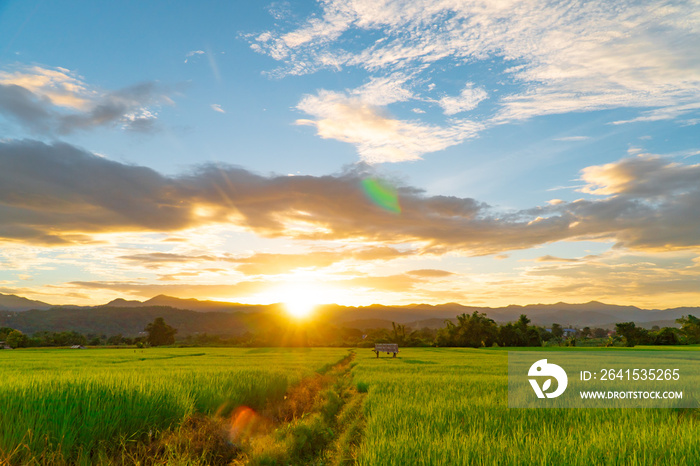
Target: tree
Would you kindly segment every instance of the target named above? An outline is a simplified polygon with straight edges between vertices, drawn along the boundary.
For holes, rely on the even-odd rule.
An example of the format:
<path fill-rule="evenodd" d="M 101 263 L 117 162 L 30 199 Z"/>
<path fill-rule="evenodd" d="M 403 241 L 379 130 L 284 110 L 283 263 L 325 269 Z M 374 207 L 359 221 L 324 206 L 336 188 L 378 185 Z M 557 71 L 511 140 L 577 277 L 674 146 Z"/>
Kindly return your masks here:
<path fill-rule="evenodd" d="M 563 329 L 561 325 L 557 323 L 553 323 L 552 326 L 551 331 L 552 329 L 552 335 L 556 338 L 560 339 L 563 335 Z"/>
<path fill-rule="evenodd" d="M 13 348 L 27 347 L 29 342 L 28 337 L 19 330 L 12 330 L 7 336 L 6 341 L 7 345 Z"/>
<path fill-rule="evenodd" d="M 679 330 L 669 327 L 665 327 L 658 331 L 654 337 L 654 344 L 659 345 L 675 345 L 679 344 L 679 339 L 677 334 Z"/>
<path fill-rule="evenodd" d="M 536 327 L 528 327 L 526 335 L 526 346 L 533 347 L 538 347 L 542 345 L 542 339 L 540 333 Z"/>
<path fill-rule="evenodd" d="M 8 335 L 15 330 L 15 329 L 7 327 L 0 327 L 0 341 L 5 341 Z"/>
<path fill-rule="evenodd" d="M 681 329 L 681 333 L 687 338 L 687 343 L 692 344 L 700 343 L 700 319 L 692 315 L 684 316 L 676 320 L 676 322 L 682 325 Z"/>
<path fill-rule="evenodd" d="M 151 346 L 156 346 L 169 345 L 174 343 L 177 330 L 166 323 L 162 317 L 158 317 L 154 321 L 146 326 L 144 330 L 148 333 L 147 340 Z"/>
<path fill-rule="evenodd" d="M 634 322 L 627 322 L 625 323 L 616 323 L 616 334 L 624 340 L 626 346 L 632 347 L 638 344 L 649 344 L 649 335 L 646 329 L 636 326 Z"/>
<path fill-rule="evenodd" d="M 438 346 L 477 347 L 485 346 L 490 347 L 496 342 L 498 335 L 498 327 L 495 322 L 484 314 L 474 311 L 471 315 L 463 314 L 457 316 L 458 321 L 457 326 L 450 321 L 446 321 L 446 327 L 439 330 L 436 342 Z"/>
<path fill-rule="evenodd" d="M 115 334 L 117 335 L 110 336 L 107 340 L 107 344 L 113 346 L 119 345 L 122 344 L 124 339 L 122 334 Z"/>
<path fill-rule="evenodd" d="M 406 330 L 405 325 L 397 324 L 394 322 L 392 322 L 394 342 L 398 344 L 403 346 L 405 342 L 406 336 Z"/>
<path fill-rule="evenodd" d="M 499 342 L 501 346 L 506 347 L 511 347 L 520 346 L 521 342 L 521 336 L 518 332 L 516 326 L 511 323 L 501 326 L 499 330 Z"/>
<path fill-rule="evenodd" d="M 524 336 L 527 332 L 528 326 L 531 321 L 525 314 L 520 314 L 519 319 L 515 325 Z"/>

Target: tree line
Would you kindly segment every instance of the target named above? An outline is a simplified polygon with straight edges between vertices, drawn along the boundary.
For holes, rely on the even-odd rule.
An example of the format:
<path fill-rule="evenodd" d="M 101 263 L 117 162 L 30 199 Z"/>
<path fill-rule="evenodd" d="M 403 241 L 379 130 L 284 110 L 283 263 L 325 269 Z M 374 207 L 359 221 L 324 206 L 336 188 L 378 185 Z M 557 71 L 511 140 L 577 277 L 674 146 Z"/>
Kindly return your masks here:
<path fill-rule="evenodd" d="M 691 315 L 676 319 L 681 328 L 653 326 L 651 331 L 638 326 L 632 322 L 616 324 L 616 330 L 610 334 L 607 329 L 585 327 L 581 329 L 568 329 L 569 333 L 559 324 L 555 323 L 548 329 L 542 326 L 531 325 L 531 320 L 523 313 L 516 322 L 500 325 L 483 313 L 476 311 L 471 314 L 462 314 L 457 317 L 457 322 L 446 321 L 445 326 L 433 333 L 428 329 L 407 332 L 405 325 L 393 323 L 393 331 L 376 332 L 360 346 L 370 346 L 375 343 L 392 342 L 404 346 L 473 347 L 534 347 L 549 345 L 575 346 L 583 340 L 592 339 L 599 339 L 602 346 L 671 345 L 700 344 L 700 319 Z"/>
<path fill-rule="evenodd" d="M 76 331 L 56 332 L 42 331 L 34 333 L 31 337 L 18 330 L 7 327 L 0 327 L 0 341 L 11 348 L 40 347 L 92 346 L 107 345 L 111 346 L 128 345 L 136 345 L 137 347 L 171 345 L 175 343 L 176 329 L 166 323 L 162 317 L 158 317 L 144 328 L 145 335 L 137 337 L 125 337 L 120 334 L 113 335 L 109 337 L 105 335 L 84 335 Z"/>
<path fill-rule="evenodd" d="M 306 326 L 285 326 L 279 321 L 270 320 L 265 327 L 236 337 L 226 337 L 205 334 L 189 335 L 176 341 L 175 337 L 178 330 L 167 324 L 161 316 L 144 328 L 144 335 L 136 337 L 126 337 L 120 334 L 110 336 L 102 335 L 84 335 L 77 332 L 38 332 L 29 337 L 18 330 L 0 326 L 0 341 L 13 348 L 32 347 L 98 346 L 102 345 L 157 346 L 178 344 L 185 346 L 344 346 L 371 347 L 376 343 L 396 343 L 404 347 L 436 346 L 441 347 L 532 347 L 552 345 L 573 346 L 590 339 L 597 339 L 601 346 L 670 345 L 700 344 L 700 319 L 691 315 L 675 320 L 681 328 L 668 327 L 660 328 L 656 326 L 649 330 L 636 326 L 634 322 L 617 323 L 614 333 L 602 328 L 564 329 L 560 324 L 554 323 L 548 328 L 531 324 L 531 320 L 524 314 L 515 322 L 499 324 L 485 314 L 477 311 L 471 314 L 460 314 L 454 322 L 447 320 L 444 327 L 437 329 L 426 328 L 413 330 L 401 324 L 393 323 L 391 329 L 377 328 L 364 330 L 334 326 L 327 323 L 311 323 Z"/>
<path fill-rule="evenodd" d="M 681 324 L 680 328 L 667 327 L 661 328 L 655 326 L 650 330 L 639 327 L 633 322 L 619 323 L 616 324 L 616 333 L 607 344 L 611 346 L 617 342 L 629 347 L 640 345 L 669 345 L 700 344 L 700 319 L 692 315 L 688 315 L 677 319 L 676 323 Z"/>

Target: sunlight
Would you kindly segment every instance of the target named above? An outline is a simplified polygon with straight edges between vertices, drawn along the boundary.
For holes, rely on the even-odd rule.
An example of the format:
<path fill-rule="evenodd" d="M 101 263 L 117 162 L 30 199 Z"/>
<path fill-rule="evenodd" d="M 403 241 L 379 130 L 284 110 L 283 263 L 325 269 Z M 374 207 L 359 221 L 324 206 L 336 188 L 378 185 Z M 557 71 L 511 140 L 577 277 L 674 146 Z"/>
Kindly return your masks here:
<path fill-rule="evenodd" d="M 328 297 L 328 290 L 322 288 L 313 284 L 301 283 L 293 283 L 278 289 L 275 295 L 279 296 L 279 300 L 283 303 L 286 310 L 291 316 L 300 319 L 308 318 L 312 314 L 316 307 L 324 302 L 323 300 Z"/>
<path fill-rule="evenodd" d="M 307 299 L 298 297 L 294 297 L 284 303 L 287 310 L 291 315 L 297 318 L 306 318 L 311 314 L 315 307 L 318 303 L 312 301 Z"/>

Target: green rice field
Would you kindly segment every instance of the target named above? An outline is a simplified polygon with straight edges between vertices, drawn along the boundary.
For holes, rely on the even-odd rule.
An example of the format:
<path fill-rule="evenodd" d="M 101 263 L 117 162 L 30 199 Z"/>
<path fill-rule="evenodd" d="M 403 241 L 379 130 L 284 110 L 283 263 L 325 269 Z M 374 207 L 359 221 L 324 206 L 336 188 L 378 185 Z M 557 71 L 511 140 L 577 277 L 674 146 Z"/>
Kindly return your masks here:
<path fill-rule="evenodd" d="M 403 465 L 410 464 L 443 465 L 481 464 L 516 465 L 536 464 L 571 465 L 609 464 L 618 465 L 700 465 L 700 414 L 697 410 L 637 409 L 508 409 L 507 404 L 507 351 L 457 348 L 409 348 L 401 351 L 401 361 L 369 357 L 360 358 L 353 372 L 355 380 L 369 387 L 365 408 L 367 423 L 357 461 L 361 465 Z"/>
<path fill-rule="evenodd" d="M 171 431 L 197 413 L 211 418 L 224 417 L 242 405 L 261 413 L 270 403 L 283 402 L 294 388 L 320 373 L 328 373 L 324 387 L 339 386 L 341 376 L 351 380 L 353 390 L 337 389 L 338 397 L 329 389 L 316 396 L 321 404 L 318 420 L 325 416 L 322 435 L 330 453 L 312 449 L 308 455 L 272 460 L 245 453 L 229 464 L 488 465 L 552 464 L 557 465 L 618 464 L 655 465 L 659 464 L 692 465 L 700 464 L 700 413 L 696 410 L 648 409 L 508 409 L 507 404 L 507 351 L 486 349 L 402 348 L 399 358 L 377 357 L 368 349 L 355 349 L 347 373 L 328 371 L 351 352 L 347 349 L 248 349 L 175 348 L 169 349 L 61 349 L 0 351 L 0 464 L 110 464 L 120 457 L 117 450 Z M 305 452 L 304 442 L 315 442 L 309 414 L 281 422 L 269 433 L 270 443 L 293 435 L 287 443 Z M 182 461 L 172 458 L 158 464 L 207 464 L 203 462 Z M 357 417 L 348 408 L 358 406 Z"/>
<path fill-rule="evenodd" d="M 347 355 L 348 351 L 343 349 L 149 349 L 144 350 L 122 349 L 75 350 L 61 349 L 0 351 L 0 464 L 4 460 L 14 464 L 75 462 L 87 464 L 97 461 L 96 452 L 109 450 L 114 444 L 138 438 L 154 431 L 178 425 L 195 412 L 224 415 L 241 405 L 260 410 L 268 400 L 281 399 L 289 387 L 318 370 L 322 370 Z"/>

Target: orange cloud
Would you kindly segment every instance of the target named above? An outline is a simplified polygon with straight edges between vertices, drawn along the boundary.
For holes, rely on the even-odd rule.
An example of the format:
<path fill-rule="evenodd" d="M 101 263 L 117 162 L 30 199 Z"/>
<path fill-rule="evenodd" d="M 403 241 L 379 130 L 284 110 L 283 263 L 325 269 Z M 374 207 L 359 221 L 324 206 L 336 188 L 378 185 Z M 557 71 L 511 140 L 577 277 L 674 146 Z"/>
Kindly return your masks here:
<path fill-rule="evenodd" d="M 470 255 L 496 254 L 562 240 L 616 240 L 620 246 L 643 249 L 691 249 L 700 247 L 700 184 L 700 165 L 673 164 L 657 158 L 624 159 L 616 163 L 583 171 L 591 191 L 603 189 L 612 194 L 605 198 L 562 203 L 513 212 L 500 212 L 472 198 L 425 195 L 420 189 L 400 184 L 396 190 L 403 210 L 400 215 L 389 214 L 369 201 L 361 188 L 361 181 L 374 173 L 360 166 L 334 176 L 260 176 L 240 168 L 205 165 L 179 177 L 168 177 L 146 167 L 126 165 L 99 157 L 66 144 L 49 145 L 35 141 L 0 141 L 0 239 L 50 245 L 73 244 L 99 240 L 99 234 L 130 231 L 173 232 L 204 225 L 233 224 L 265 237 L 286 237 L 299 240 L 322 240 L 364 242 L 379 245 L 409 244 L 416 252 L 440 254 L 455 250 Z M 378 248 L 372 252 L 356 251 L 360 260 L 364 254 L 371 258 L 395 252 Z M 319 254 L 315 263 L 328 264 L 337 259 Z M 301 257 L 290 261 L 300 264 L 314 264 Z"/>

